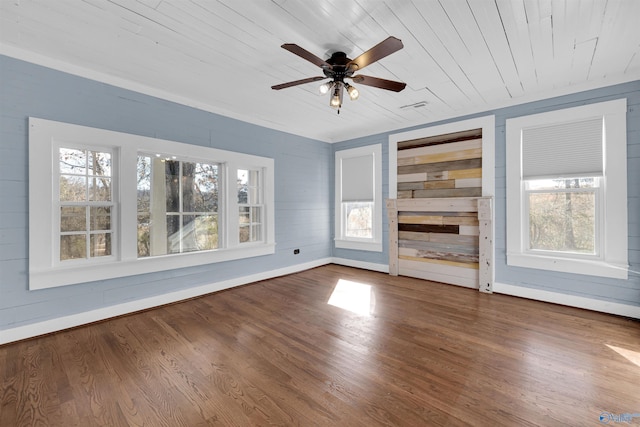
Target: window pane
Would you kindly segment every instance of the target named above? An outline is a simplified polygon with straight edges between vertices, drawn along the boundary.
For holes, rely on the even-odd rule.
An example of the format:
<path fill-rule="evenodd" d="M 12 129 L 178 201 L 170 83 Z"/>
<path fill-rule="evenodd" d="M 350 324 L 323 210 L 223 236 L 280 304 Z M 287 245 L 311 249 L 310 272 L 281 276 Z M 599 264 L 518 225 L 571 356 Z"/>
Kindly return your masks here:
<path fill-rule="evenodd" d="M 167 215 L 166 218 L 167 240 L 167 253 L 180 253 L 181 249 L 180 219 L 180 215 Z"/>
<path fill-rule="evenodd" d="M 259 224 L 255 224 L 251 226 L 251 232 L 252 230 L 251 236 L 251 240 L 254 241 L 258 241 L 262 240 L 261 233 L 261 225 Z"/>
<path fill-rule="evenodd" d="M 530 249 L 591 254 L 595 254 L 595 192 L 542 192 L 540 193 L 529 193 L 529 211 Z"/>
<path fill-rule="evenodd" d="M 186 204 L 183 208 L 184 212 L 217 212 L 218 208 L 218 169 L 217 165 L 200 163 L 196 163 L 191 176 L 187 175 L 190 169 L 186 167 L 186 162 L 183 167 L 183 182 L 188 183 L 191 187 L 190 189 L 182 188 L 185 195 L 185 200 L 188 200 L 188 191 L 192 192 L 193 205 L 188 208 Z"/>
<path fill-rule="evenodd" d="M 93 257 L 111 256 L 111 233 L 100 233 L 98 234 L 92 234 L 90 237 L 90 256 Z"/>
<path fill-rule="evenodd" d="M 261 208 L 259 207 L 251 207 L 251 218 L 253 223 L 261 223 Z"/>
<path fill-rule="evenodd" d="M 60 231 L 63 232 L 86 231 L 87 227 L 86 220 L 86 207 L 80 206 L 62 206 L 60 213 Z"/>
<path fill-rule="evenodd" d="M 72 149 L 68 148 L 60 148 L 59 153 L 59 171 L 63 174 L 73 174 L 86 175 L 86 165 L 87 159 L 85 150 Z"/>
<path fill-rule="evenodd" d="M 137 221 L 137 247 L 138 257 L 146 257 L 151 255 L 150 248 L 150 218 L 148 214 L 139 214 Z"/>
<path fill-rule="evenodd" d="M 197 250 L 207 250 L 216 249 L 218 246 L 218 230 L 217 215 L 203 215 L 197 217 L 195 221 L 196 244 Z"/>
<path fill-rule="evenodd" d="M 373 220 L 373 202 L 353 203 L 349 203 L 344 203 L 346 223 L 345 236 L 353 238 L 373 238 L 372 220 Z"/>
<path fill-rule="evenodd" d="M 529 180 L 525 181 L 527 190 L 550 190 L 561 189 L 584 188 L 595 188 L 599 187 L 600 178 L 594 177 L 585 177 L 581 178 L 555 179 Z"/>
<path fill-rule="evenodd" d="M 218 238 L 217 219 L 215 215 L 198 216 L 194 215 L 183 215 L 183 226 L 181 236 L 181 252 L 187 252 L 213 249 L 217 248 Z"/>
<path fill-rule="evenodd" d="M 111 201 L 111 179 L 102 177 L 90 177 L 89 180 L 89 200 L 94 201 Z"/>
<path fill-rule="evenodd" d="M 88 174 L 97 176 L 106 177 L 111 176 L 111 154 L 106 152 L 102 152 L 88 151 L 89 158 L 88 169 Z"/>
<path fill-rule="evenodd" d="M 260 178 L 260 170 L 237 170 L 238 194 L 238 204 L 258 204 L 262 203 L 261 197 Z"/>
<path fill-rule="evenodd" d="M 59 200 L 64 201 L 83 202 L 87 200 L 87 178 L 84 176 L 61 175 L 59 185 Z"/>
<path fill-rule="evenodd" d="M 90 207 L 90 230 L 95 231 L 106 231 L 111 230 L 111 207 Z"/>
<path fill-rule="evenodd" d="M 261 196 L 260 198 L 261 193 L 260 188 L 256 187 L 249 187 L 248 192 L 248 199 L 250 204 L 260 204 L 261 202 Z"/>
<path fill-rule="evenodd" d="M 238 200 L 238 204 L 246 204 L 249 202 L 248 195 L 248 188 L 249 172 L 246 170 L 237 170 L 237 178 Z"/>
<path fill-rule="evenodd" d="M 248 225 L 241 225 L 239 228 L 239 241 L 240 243 L 249 242 L 251 237 L 250 232 L 250 226 Z"/>
<path fill-rule="evenodd" d="M 197 206 L 200 200 L 196 186 L 195 180 L 196 168 L 196 163 L 182 162 L 182 212 L 199 212 Z"/>
<path fill-rule="evenodd" d="M 166 212 L 179 212 L 180 206 L 180 161 L 164 161 L 165 167 L 165 176 L 166 192 L 165 196 L 166 206 Z"/>
<path fill-rule="evenodd" d="M 62 261 L 66 260 L 86 258 L 86 234 L 80 235 L 66 235 L 60 236 L 60 260 Z"/>
<path fill-rule="evenodd" d="M 246 207 L 239 207 L 239 224 L 241 225 L 248 224 L 251 222 L 250 217 L 250 208 L 245 206 Z"/>
<path fill-rule="evenodd" d="M 181 250 L 183 252 L 187 252 L 194 251 L 198 250 L 197 239 L 197 216 L 193 215 L 184 215 L 183 218 L 183 224 L 181 240 L 182 247 Z"/>

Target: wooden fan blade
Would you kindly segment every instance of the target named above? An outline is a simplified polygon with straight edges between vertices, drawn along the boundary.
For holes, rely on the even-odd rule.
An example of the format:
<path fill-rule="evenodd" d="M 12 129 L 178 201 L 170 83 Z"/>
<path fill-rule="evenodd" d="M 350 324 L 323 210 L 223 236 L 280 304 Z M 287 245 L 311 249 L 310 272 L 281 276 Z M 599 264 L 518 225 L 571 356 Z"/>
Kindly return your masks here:
<path fill-rule="evenodd" d="M 275 90 L 278 90 L 286 88 L 303 84 L 317 81 L 322 80 L 328 78 L 324 76 L 317 76 L 289 82 L 276 85 L 272 86 L 271 88 Z"/>
<path fill-rule="evenodd" d="M 324 69 L 333 69 L 332 65 L 328 63 L 324 60 L 315 55 L 299 46 L 295 44 L 288 43 L 281 46 L 281 47 L 286 50 Z"/>
<path fill-rule="evenodd" d="M 377 45 L 362 54 L 349 62 L 347 66 L 355 70 L 359 70 L 403 48 L 403 44 L 401 40 L 395 37 L 391 36 Z"/>
<path fill-rule="evenodd" d="M 392 91 L 399 92 L 403 90 L 406 86 L 406 83 L 395 81 L 388 80 L 380 78 L 362 75 L 357 75 L 352 77 L 352 80 L 356 83 L 379 88 Z"/>

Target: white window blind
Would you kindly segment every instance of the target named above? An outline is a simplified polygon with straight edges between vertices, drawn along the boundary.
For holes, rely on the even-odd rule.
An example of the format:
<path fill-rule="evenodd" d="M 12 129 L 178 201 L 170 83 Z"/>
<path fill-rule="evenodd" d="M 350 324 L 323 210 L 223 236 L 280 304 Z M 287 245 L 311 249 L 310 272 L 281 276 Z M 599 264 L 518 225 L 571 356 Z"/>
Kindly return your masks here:
<path fill-rule="evenodd" d="M 522 155 L 523 179 L 564 178 L 568 177 L 603 176 L 603 118 L 598 118 L 522 129 Z"/>
<path fill-rule="evenodd" d="M 342 202 L 370 201 L 374 201 L 374 157 L 372 153 L 368 155 L 355 157 L 343 158 L 341 163 L 342 183 Z"/>

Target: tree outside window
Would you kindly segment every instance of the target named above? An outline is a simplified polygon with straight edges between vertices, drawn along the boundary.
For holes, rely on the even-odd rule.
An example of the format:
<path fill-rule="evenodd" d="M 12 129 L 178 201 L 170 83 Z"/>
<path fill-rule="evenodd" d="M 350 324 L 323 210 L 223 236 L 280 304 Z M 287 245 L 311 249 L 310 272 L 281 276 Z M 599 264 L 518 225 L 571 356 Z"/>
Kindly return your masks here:
<path fill-rule="evenodd" d="M 191 162 L 178 160 L 175 156 L 150 156 L 140 155 L 138 159 L 137 168 L 138 218 L 138 257 L 145 257 L 217 249 L 219 245 L 219 164 L 215 163 Z"/>

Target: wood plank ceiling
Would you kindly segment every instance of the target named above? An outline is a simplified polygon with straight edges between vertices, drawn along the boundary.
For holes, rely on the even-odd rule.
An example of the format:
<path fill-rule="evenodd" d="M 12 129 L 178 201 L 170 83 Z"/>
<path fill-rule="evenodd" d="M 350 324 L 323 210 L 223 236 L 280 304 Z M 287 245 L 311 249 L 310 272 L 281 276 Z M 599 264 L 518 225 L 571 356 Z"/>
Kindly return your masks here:
<path fill-rule="evenodd" d="M 271 128 L 325 141 L 334 142 L 566 93 L 640 79 L 640 0 L 405 0 L 268 0 L 0 0 L 0 53 L 103 81 Z M 329 105 L 329 96 L 317 94 L 318 82 L 273 92 L 271 85 L 323 74 L 319 68 L 279 47 L 284 43 L 294 43 L 323 58 L 340 49 L 353 58 L 391 35 L 403 40 L 404 49 L 366 68 L 363 74 L 407 82 L 407 88 L 399 94 L 361 85 L 358 101 L 346 100 L 339 116 Z"/>

